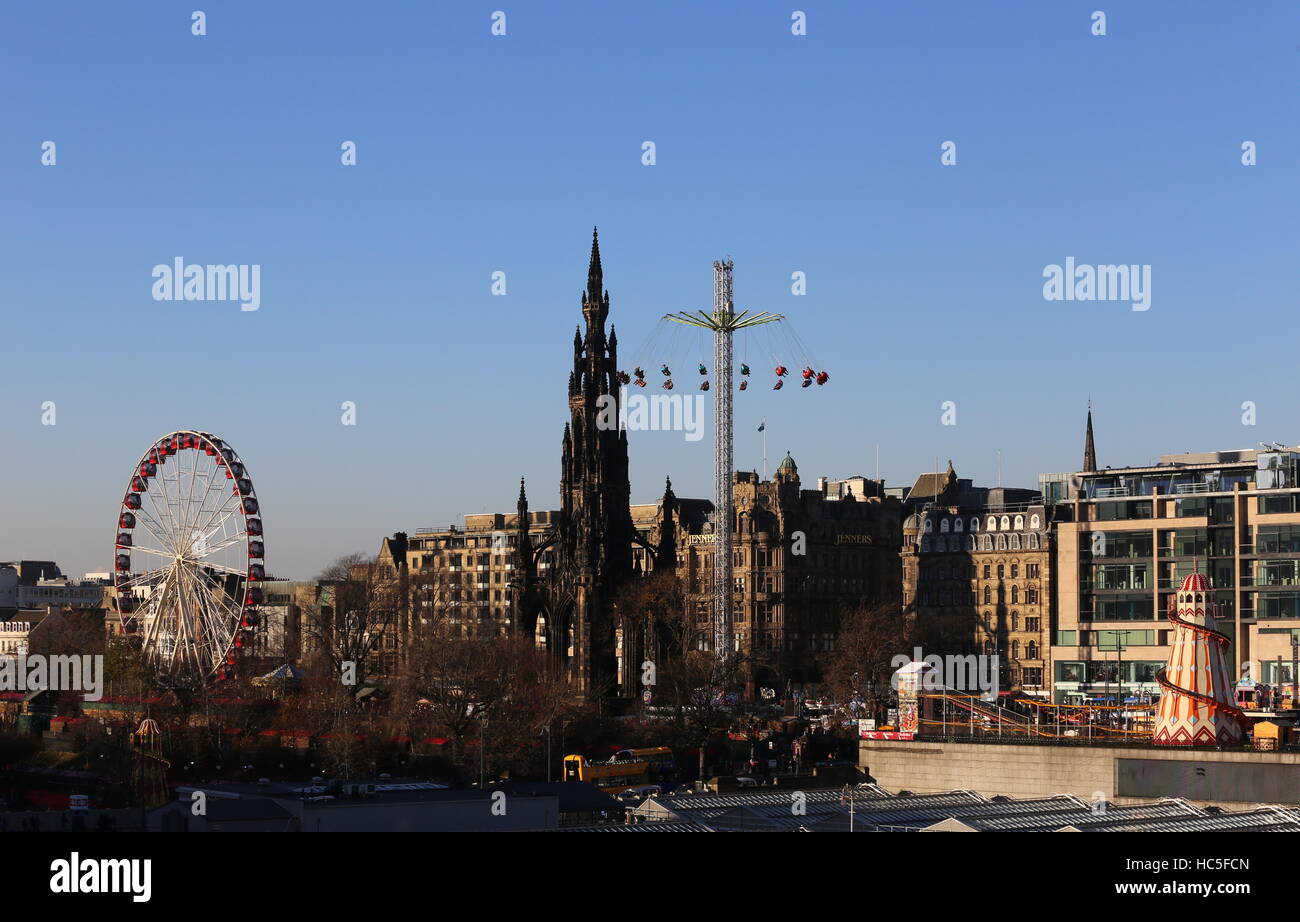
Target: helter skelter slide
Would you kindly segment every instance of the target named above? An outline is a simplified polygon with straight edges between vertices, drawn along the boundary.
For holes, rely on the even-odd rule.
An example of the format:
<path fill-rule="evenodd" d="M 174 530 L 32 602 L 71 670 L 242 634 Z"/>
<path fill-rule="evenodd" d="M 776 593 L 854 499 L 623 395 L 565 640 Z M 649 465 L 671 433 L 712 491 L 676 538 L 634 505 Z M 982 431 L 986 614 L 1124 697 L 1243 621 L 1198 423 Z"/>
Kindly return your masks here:
<path fill-rule="evenodd" d="M 1235 705 L 1225 654 L 1231 642 L 1229 637 L 1217 629 L 1209 580 L 1197 570 L 1185 578 L 1169 607 L 1168 619 L 1176 627 L 1168 665 L 1155 676 L 1162 690 L 1157 711 L 1153 744 L 1169 746 L 1214 746 L 1242 742 L 1244 713 Z"/>

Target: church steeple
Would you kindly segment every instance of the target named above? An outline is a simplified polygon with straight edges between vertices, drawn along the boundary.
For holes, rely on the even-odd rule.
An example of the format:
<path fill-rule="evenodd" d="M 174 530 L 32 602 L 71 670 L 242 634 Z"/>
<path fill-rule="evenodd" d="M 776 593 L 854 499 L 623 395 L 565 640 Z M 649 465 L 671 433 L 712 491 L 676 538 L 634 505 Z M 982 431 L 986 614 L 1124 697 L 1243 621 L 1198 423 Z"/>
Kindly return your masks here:
<path fill-rule="evenodd" d="M 1083 466 L 1083 470 L 1089 472 L 1098 470 L 1097 463 L 1094 439 L 1093 423 L 1091 411 L 1091 405 L 1089 400 L 1087 419 Z"/>

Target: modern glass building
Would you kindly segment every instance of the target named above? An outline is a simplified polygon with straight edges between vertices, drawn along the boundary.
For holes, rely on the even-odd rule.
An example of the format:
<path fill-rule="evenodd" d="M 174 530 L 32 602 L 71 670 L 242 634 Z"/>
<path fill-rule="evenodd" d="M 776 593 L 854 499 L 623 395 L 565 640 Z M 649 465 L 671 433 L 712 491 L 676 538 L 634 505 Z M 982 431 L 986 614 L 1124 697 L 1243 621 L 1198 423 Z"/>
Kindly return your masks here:
<path fill-rule="evenodd" d="M 1210 579 L 1221 630 L 1234 639 L 1228 654 L 1237 674 L 1268 683 L 1291 682 L 1291 635 L 1300 629 L 1300 449 L 1276 448 L 1162 456 L 1156 465 L 1083 472 L 1070 477 L 1067 502 L 1073 514 L 1057 524 L 1058 596 L 1052 648 L 1053 699 L 1071 703 L 1089 697 L 1158 695 L 1154 674 L 1166 663 L 1172 631 L 1166 614 L 1171 597 L 1185 576 L 1197 569 Z"/>

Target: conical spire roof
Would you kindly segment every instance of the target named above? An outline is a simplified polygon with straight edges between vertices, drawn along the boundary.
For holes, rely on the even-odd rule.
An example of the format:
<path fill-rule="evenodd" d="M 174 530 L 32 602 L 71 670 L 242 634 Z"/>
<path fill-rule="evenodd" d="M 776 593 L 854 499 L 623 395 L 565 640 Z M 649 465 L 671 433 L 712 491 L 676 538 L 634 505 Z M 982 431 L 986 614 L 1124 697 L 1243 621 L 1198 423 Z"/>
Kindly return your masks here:
<path fill-rule="evenodd" d="M 1094 436 L 1093 423 L 1090 404 L 1087 415 L 1086 431 L 1083 468 L 1084 471 L 1094 471 L 1098 469 L 1097 464 Z"/>

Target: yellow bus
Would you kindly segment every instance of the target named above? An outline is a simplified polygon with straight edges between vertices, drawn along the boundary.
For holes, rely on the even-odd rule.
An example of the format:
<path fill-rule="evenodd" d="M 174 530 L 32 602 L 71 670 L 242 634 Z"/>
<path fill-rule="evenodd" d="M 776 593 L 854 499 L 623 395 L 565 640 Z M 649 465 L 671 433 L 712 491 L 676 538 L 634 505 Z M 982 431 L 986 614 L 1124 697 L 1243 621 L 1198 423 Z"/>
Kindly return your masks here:
<path fill-rule="evenodd" d="M 616 752 L 607 761 L 593 761 L 576 754 L 566 755 L 563 761 L 565 781 L 578 780 L 587 782 L 612 793 L 643 785 L 657 783 L 674 770 L 672 750 L 667 747 L 653 747 L 642 749 L 623 749 Z"/>

